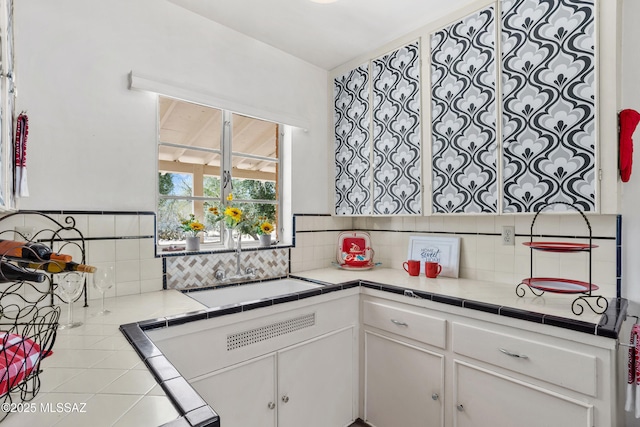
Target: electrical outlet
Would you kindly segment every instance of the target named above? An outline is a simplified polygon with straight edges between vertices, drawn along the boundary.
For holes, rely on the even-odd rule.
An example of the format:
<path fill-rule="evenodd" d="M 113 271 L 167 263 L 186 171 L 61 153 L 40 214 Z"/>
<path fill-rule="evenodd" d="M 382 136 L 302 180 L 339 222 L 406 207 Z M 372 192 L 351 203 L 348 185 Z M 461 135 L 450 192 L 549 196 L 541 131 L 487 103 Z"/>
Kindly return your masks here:
<path fill-rule="evenodd" d="M 36 229 L 32 226 L 16 226 L 14 229 L 14 240 L 19 241 L 29 241 L 34 237 Z"/>
<path fill-rule="evenodd" d="M 503 226 L 502 229 L 502 244 L 505 245 L 515 245 L 515 227 L 513 226 Z"/>

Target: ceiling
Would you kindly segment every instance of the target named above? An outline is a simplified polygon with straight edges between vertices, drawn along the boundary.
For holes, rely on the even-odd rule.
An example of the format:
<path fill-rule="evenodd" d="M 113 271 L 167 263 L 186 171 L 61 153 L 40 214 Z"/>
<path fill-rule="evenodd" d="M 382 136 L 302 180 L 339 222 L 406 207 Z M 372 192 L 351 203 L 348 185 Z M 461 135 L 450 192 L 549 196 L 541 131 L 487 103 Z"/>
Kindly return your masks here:
<path fill-rule="evenodd" d="M 359 56 L 380 47 L 476 0 L 341 0 L 328 4 L 320 4 L 307 0 L 168 0 L 168 1 L 313 64 L 326 70 L 330 70 Z"/>
<path fill-rule="evenodd" d="M 193 172 L 193 165 L 204 166 L 203 174 L 220 176 L 220 145 L 222 118 L 222 110 L 165 97 L 159 97 L 159 138 L 161 142 L 159 146 L 159 170 L 166 172 Z M 236 114 L 232 114 L 233 155 L 232 156 L 233 177 L 275 181 L 276 163 L 261 158 L 277 158 L 277 124 Z M 242 156 L 243 152 L 260 157 Z"/>

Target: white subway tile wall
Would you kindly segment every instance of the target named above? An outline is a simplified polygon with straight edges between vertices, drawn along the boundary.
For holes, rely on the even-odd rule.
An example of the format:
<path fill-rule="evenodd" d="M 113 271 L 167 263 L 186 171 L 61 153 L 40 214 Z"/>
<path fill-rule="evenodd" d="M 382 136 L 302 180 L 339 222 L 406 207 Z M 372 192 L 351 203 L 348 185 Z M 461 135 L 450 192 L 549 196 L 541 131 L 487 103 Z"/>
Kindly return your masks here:
<path fill-rule="evenodd" d="M 286 262 L 292 273 L 308 270 L 329 267 L 336 261 L 338 236 L 340 232 L 350 230 L 365 230 L 370 232 L 376 261 L 388 268 L 400 269 L 407 258 L 409 237 L 415 235 L 459 236 L 461 240 L 460 277 L 474 279 L 516 284 L 531 274 L 530 250 L 521 243 L 528 241 L 533 215 L 501 216 L 486 215 L 464 216 L 400 217 L 338 217 L 323 215 L 300 215 L 295 218 L 295 247 L 291 248 L 288 261 L 286 249 L 275 251 L 258 251 L 266 264 L 259 264 L 266 274 L 282 275 L 287 273 Z M 116 215 L 72 214 L 76 226 L 86 239 L 86 263 L 99 267 L 115 266 L 117 285 L 106 293 L 107 297 L 156 291 L 163 288 L 162 258 L 155 258 L 154 233 L 154 216 L 146 214 Z M 616 215 L 588 215 L 595 244 L 600 246 L 593 250 L 591 268 L 592 282 L 600 286 L 602 296 L 616 296 Z M 566 254 L 548 253 L 536 251 L 533 258 L 533 276 L 562 277 L 588 281 L 589 263 L 587 253 Z M 555 236 L 543 240 L 585 242 L 572 236 L 588 237 L 588 227 L 579 214 L 541 214 L 536 219 L 534 235 Z M 56 227 L 49 219 L 35 215 L 15 215 L 2 222 L 3 230 L 11 230 L 16 226 L 33 226 L 39 229 L 51 229 Z M 503 246 L 500 234 L 504 225 L 515 226 L 516 240 L 514 246 Z M 88 295 L 91 300 L 101 298 L 101 294 L 90 283 Z M 64 226 L 68 215 L 48 215 Z M 225 255 L 211 255 L 211 262 L 222 262 Z M 179 263 L 169 257 L 169 265 L 184 265 L 185 260 Z"/>
<path fill-rule="evenodd" d="M 478 215 L 474 216 L 390 217 L 353 217 L 350 229 L 347 218 L 324 217 L 325 229 L 313 229 L 313 217 L 296 217 L 296 245 L 291 250 L 291 272 L 328 267 L 336 258 L 338 230 L 365 230 L 370 232 L 376 262 L 381 262 L 383 267 L 402 269 L 402 263 L 407 259 L 409 237 L 413 235 L 427 235 L 431 232 L 439 236 L 457 236 L 461 238 L 460 262 L 460 277 L 488 281 L 517 284 L 521 280 L 531 276 L 530 249 L 522 244 L 529 241 L 533 215 L 503 216 Z M 593 249 L 591 267 L 592 282 L 600 287 L 599 293 L 608 297 L 616 297 L 616 215 L 587 215 L 597 249 Z M 562 254 L 537 251 L 533 255 L 533 275 L 539 277 L 560 277 L 589 282 L 589 260 L 587 252 Z M 548 214 L 542 213 L 535 219 L 534 236 L 556 236 L 544 237 L 544 241 L 570 241 L 576 243 L 586 243 L 587 239 L 576 239 L 590 235 L 587 224 L 580 214 Z M 515 226 L 516 240 L 513 246 L 502 245 L 501 233 L 503 226 Z"/>

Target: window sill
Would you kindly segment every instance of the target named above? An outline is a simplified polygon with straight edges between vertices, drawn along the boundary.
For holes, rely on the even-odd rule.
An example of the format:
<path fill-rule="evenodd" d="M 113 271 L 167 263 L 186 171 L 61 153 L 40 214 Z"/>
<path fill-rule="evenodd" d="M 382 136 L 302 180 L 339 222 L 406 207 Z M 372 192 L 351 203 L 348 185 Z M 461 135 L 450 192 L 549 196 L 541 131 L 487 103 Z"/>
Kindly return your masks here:
<path fill-rule="evenodd" d="M 218 244 L 202 244 L 200 250 L 196 251 L 187 251 L 186 249 L 176 250 L 166 250 L 170 246 L 156 245 L 156 257 L 170 257 L 194 255 L 202 255 L 226 253 L 231 253 L 235 252 L 235 249 L 230 249 Z M 262 247 L 257 244 L 248 243 L 243 244 L 241 248 L 242 252 L 255 251 L 290 248 L 294 246 L 290 244 L 278 242 L 267 247 Z M 185 245 L 177 245 L 181 247 Z"/>

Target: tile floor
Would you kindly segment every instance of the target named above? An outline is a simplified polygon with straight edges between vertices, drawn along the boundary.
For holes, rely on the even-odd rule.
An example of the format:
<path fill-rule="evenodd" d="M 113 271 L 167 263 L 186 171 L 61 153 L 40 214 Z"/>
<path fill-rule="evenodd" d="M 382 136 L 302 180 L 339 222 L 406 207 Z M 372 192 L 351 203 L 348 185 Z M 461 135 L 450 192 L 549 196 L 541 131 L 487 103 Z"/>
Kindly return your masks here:
<path fill-rule="evenodd" d="M 105 307 L 112 312 L 105 316 L 94 316 L 100 309 L 100 300 L 91 300 L 89 308 L 84 308 L 79 304 L 74 305 L 74 320 L 84 322 L 81 327 L 59 331 L 53 350 L 54 354 L 43 361 L 40 392 L 33 401 L 35 413 L 12 413 L 1 423 L 2 427 L 21 427 L 25 426 L 42 427 L 98 427 L 107 426 L 130 427 L 157 427 L 176 418 L 178 414 L 160 387 L 118 329 L 121 324 L 197 310 L 203 308 L 200 304 L 176 291 L 157 292 L 105 299 Z M 60 412 L 51 411 L 58 404 L 69 404 Z M 63 306 L 61 320 L 66 322 L 67 308 Z"/>

